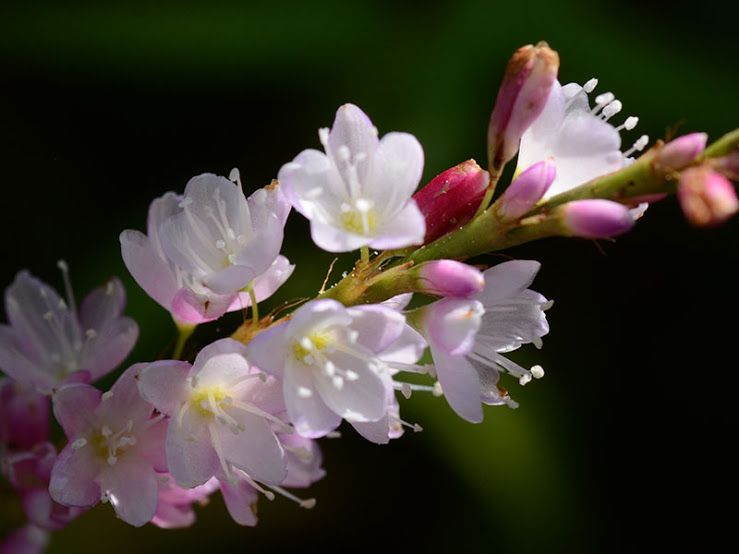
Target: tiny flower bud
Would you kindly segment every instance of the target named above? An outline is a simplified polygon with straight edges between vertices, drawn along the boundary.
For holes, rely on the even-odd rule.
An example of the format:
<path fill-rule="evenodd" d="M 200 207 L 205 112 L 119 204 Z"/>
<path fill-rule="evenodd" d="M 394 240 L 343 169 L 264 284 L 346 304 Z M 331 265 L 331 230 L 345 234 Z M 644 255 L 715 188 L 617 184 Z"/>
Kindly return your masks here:
<path fill-rule="evenodd" d="M 473 266 L 457 261 L 444 259 L 427 262 L 411 268 L 410 272 L 416 277 L 416 284 L 418 292 L 431 295 L 440 296 L 466 297 L 479 292 L 484 288 L 485 281 L 482 272 Z"/>
<path fill-rule="evenodd" d="M 622 234 L 630 230 L 634 224 L 634 219 L 628 207 L 616 202 L 603 199 L 588 199 L 569 202 L 559 207 L 557 213 L 561 220 L 566 235 L 593 239 L 606 238 Z"/>
<path fill-rule="evenodd" d="M 559 65 L 559 57 L 556 51 L 552 50 L 544 41 L 535 45 L 528 45 L 517 50 L 509 61 L 496 100 L 488 128 L 488 159 L 490 172 L 500 170 L 504 164 L 511 160 L 517 153 L 521 136 L 542 111 L 550 93 L 553 84 L 556 79 Z"/>
<path fill-rule="evenodd" d="M 489 174 L 471 159 L 445 171 L 433 179 L 413 196 L 426 221 L 426 232 L 424 243 L 428 243 L 468 222 L 474 215 L 484 195 L 489 182 Z"/>
<path fill-rule="evenodd" d="M 698 155 L 702 153 L 705 148 L 707 140 L 707 133 L 692 133 L 680 137 L 667 143 L 658 153 L 654 162 L 664 167 L 676 170 L 682 169 L 693 162 Z"/>
<path fill-rule="evenodd" d="M 677 196 L 684 214 L 690 224 L 697 227 L 707 227 L 722 224 L 739 210 L 739 202 L 734 186 L 727 178 L 706 166 L 702 166 L 687 169 L 682 173 L 678 183 Z"/>
<path fill-rule="evenodd" d="M 552 157 L 531 166 L 520 174 L 509 186 L 495 204 L 494 208 L 498 217 L 502 220 L 511 220 L 519 218 L 530 210 L 541 200 L 556 176 L 556 165 Z"/>

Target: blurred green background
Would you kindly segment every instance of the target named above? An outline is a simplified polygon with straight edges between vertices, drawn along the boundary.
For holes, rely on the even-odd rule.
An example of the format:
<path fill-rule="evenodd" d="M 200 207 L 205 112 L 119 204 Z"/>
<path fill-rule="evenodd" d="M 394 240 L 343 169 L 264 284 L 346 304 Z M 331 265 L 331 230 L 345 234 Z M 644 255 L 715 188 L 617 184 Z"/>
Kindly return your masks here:
<path fill-rule="evenodd" d="M 174 336 L 169 316 L 140 290 L 122 265 L 117 237 L 124 228 L 144 229 L 148 202 L 167 191 L 181 192 L 190 176 L 239 168 L 246 188 L 265 186 L 302 148 L 319 147 L 317 128 L 330 125 L 338 105 L 350 101 L 365 109 L 382 134 L 396 129 L 416 134 L 426 151 L 425 181 L 469 157 L 484 162 L 486 124 L 508 57 L 521 45 L 545 39 L 561 56 L 560 81 L 600 80 L 598 92 L 613 91 L 625 106 L 621 116 L 639 115 L 638 129 L 624 135 L 625 147 L 644 132 L 654 138 L 705 130 L 713 140 L 737 126 L 737 46 L 728 3 L 685 9 L 674 3 L 651 9 L 639 3 L 442 1 L 272 2 L 20 2 L 0 7 L 0 117 L 2 288 L 21 267 L 60 288 L 56 260 L 67 259 L 78 298 L 111 275 L 121 276 L 129 293 L 127 313 L 138 320 L 142 334 L 130 362 L 153 360 Z M 692 546 L 708 551 L 728 537 L 736 463 L 734 423 L 737 220 L 712 231 L 690 229 L 673 198 L 652 206 L 633 232 L 614 241 L 547 240 L 505 252 L 512 257 L 538 259 L 544 264 L 533 288 L 556 301 L 548 315 L 552 330 L 541 351 L 521 349 L 518 361 L 543 364 L 547 377 L 524 388 L 506 383 L 520 409 L 488 408 L 484 424 L 472 425 L 456 417 L 442 400 L 416 395 L 402 406 L 402 416 L 426 429 L 382 447 L 366 443 L 348 427 L 342 439 L 322 441 L 327 477 L 305 494 L 318 497 L 317 507 L 308 512 L 283 499 L 259 502 L 260 525 L 244 529 L 231 522 L 218 496 L 198 513 L 199 523 L 187 530 L 134 529 L 117 520 L 109 506 L 97 507 L 53 537 L 49 553 L 152 552 L 169 547 L 179 552 L 346 551 L 401 548 L 430 552 L 558 553 L 656 551 Z M 291 215 L 283 251 L 298 267 L 291 279 L 264 308 L 318 291 L 333 256 L 311 245 L 305 220 Z M 198 331 L 199 341 L 230 332 L 242 316 L 233 314 Z M 341 256 L 332 279 L 351 266 L 353 257 Z"/>

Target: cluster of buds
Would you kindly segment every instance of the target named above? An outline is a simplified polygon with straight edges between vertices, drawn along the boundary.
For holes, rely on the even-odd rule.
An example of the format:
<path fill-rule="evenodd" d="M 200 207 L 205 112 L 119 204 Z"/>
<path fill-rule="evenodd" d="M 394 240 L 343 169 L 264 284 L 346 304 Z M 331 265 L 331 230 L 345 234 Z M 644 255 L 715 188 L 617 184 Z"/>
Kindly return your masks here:
<path fill-rule="evenodd" d="M 739 169 L 736 131 L 708 146 L 705 133 L 690 134 L 667 143 L 658 141 L 636 160 L 631 156 L 649 144 L 645 135 L 621 152 L 621 133 L 637 126 L 633 115 L 615 127 L 609 122 L 623 107 L 610 91 L 589 99 L 598 82 L 559 84 L 559 56 L 544 43 L 519 49 L 509 63 L 488 126 L 488 168 L 470 159 L 443 172 L 419 189 L 426 155 L 417 139 L 406 132 L 380 134 L 366 114 L 354 104 L 341 105 L 331 127 L 318 130 L 323 150 L 306 149 L 279 169 L 276 180 L 246 197 L 237 169 L 227 177 L 204 173 L 189 180 L 182 194 L 170 192 L 151 202 L 146 233 L 128 229 L 119 235 L 123 261 L 138 285 L 171 315 L 180 339 L 161 359 L 138 361 L 119 371 L 138 338 L 138 324 L 123 314 L 126 294 L 117 278 L 92 291 L 77 308 L 65 264 L 61 262 L 67 299 L 23 269 L 4 293 L 8 325 L 0 325 L 0 438 L 0 469 L 21 500 L 28 522 L 2 541 L 2 552 L 42 553 L 52 533 L 97 503 L 110 503 L 119 518 L 134 526 L 187 527 L 196 521 L 193 506 L 219 491 L 231 516 L 240 525 L 255 526 L 257 499 L 285 497 L 308 509 L 316 503 L 293 493 L 325 477 L 319 442 L 347 426 L 372 443 L 387 444 L 421 425 L 403 420 L 401 406 L 415 391 L 443 398 L 458 416 L 472 423 L 483 421 L 486 406 L 519 406 L 503 385 L 508 378 L 522 386 L 545 375 L 542 366 L 522 367 L 509 353 L 530 344 L 539 349 L 550 328 L 545 314 L 553 302 L 530 288 L 541 267 L 535 260 L 511 260 L 488 267 L 467 263 L 473 257 L 546 237 L 612 238 L 630 230 L 652 202 L 675 192 L 689 222 L 700 226 L 719 225 L 739 209 L 734 185 Z M 313 243 L 328 252 L 360 252 L 352 273 L 289 311 L 260 317 L 258 303 L 274 294 L 295 269 L 281 253 L 285 224 L 292 209 L 309 220 Z M 191 345 L 193 328 L 235 310 L 244 311 L 244 323 L 208 345 Z M 516 158 L 512 183 L 495 196 L 504 166 Z M 59 450 L 51 440 L 51 413 L 66 436 Z M 113 386 L 103 393 L 95 382 L 118 370 Z"/>

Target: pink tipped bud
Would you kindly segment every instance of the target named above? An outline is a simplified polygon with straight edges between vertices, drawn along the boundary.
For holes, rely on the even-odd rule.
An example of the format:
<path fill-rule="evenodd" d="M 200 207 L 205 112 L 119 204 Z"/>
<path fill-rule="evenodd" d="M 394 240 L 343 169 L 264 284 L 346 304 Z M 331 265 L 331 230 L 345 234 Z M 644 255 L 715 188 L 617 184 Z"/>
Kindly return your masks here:
<path fill-rule="evenodd" d="M 558 208 L 558 213 L 567 235 L 593 239 L 613 237 L 629 231 L 634 225 L 634 219 L 628 207 L 616 202 L 602 199 L 586 199 L 567 203 Z"/>
<path fill-rule="evenodd" d="M 494 208 L 499 218 L 503 220 L 512 220 L 520 217 L 532 209 L 541 199 L 548 190 L 556 175 L 556 165 L 552 157 L 531 166 L 521 173 L 509 186 L 496 203 Z"/>
<path fill-rule="evenodd" d="M 489 182 L 489 174 L 478 165 L 474 160 L 471 159 L 441 173 L 413 196 L 426 221 L 426 232 L 424 243 L 428 243 L 468 222 L 472 218 L 484 196 Z"/>
<path fill-rule="evenodd" d="M 655 162 L 664 167 L 677 170 L 684 168 L 694 161 L 696 157 L 704 151 L 707 140 L 707 134 L 698 132 L 682 136 L 666 144 L 658 153 Z"/>
<path fill-rule="evenodd" d="M 414 267 L 410 271 L 415 274 L 417 291 L 429 295 L 448 297 L 466 297 L 482 291 L 485 283 L 483 273 L 478 269 L 470 265 L 457 261 L 444 259 L 427 262 Z"/>
<path fill-rule="evenodd" d="M 488 160 L 491 171 L 498 170 L 516 155 L 521 137 L 526 130 L 541 113 L 546 103 L 557 75 L 559 64 L 559 55 L 544 42 L 540 42 L 536 46 L 528 45 L 517 50 L 509 61 L 496 100 L 488 128 Z"/>
<path fill-rule="evenodd" d="M 690 224 L 697 227 L 708 227 L 722 224 L 739 210 L 739 202 L 734 186 L 726 177 L 706 166 L 700 166 L 687 169 L 681 175 L 678 183 L 677 196 L 684 214 Z"/>

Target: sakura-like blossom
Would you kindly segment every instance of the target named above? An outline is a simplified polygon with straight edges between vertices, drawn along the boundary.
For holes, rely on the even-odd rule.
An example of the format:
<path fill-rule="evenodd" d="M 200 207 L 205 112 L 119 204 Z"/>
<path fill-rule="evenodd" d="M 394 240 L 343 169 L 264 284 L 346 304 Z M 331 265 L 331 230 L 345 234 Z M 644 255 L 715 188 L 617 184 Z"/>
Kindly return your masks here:
<path fill-rule="evenodd" d="M 157 473 L 167 471 L 164 449 L 166 421 L 154 414 L 154 407 L 140 396 L 135 378 L 142 365 L 137 363 L 125 371 L 106 394 L 89 385 L 77 383 L 63 386 L 53 396 L 54 413 L 69 441 L 57 458 L 51 473 L 49 492 L 55 501 L 68 506 L 87 507 L 97 504 L 100 500 L 111 503 L 119 518 L 134 526 L 142 526 L 153 518 L 157 508 L 158 496 Z"/>
<path fill-rule="evenodd" d="M 591 108 L 588 95 L 595 89 L 598 80 L 592 79 L 582 86 L 573 82 L 563 86 L 555 80 L 544 109 L 523 134 L 521 139 L 516 170 L 517 174 L 536 163 L 551 157 L 556 165 L 556 176 L 542 199 L 545 200 L 589 181 L 599 176 L 619 170 L 628 165 L 633 160 L 629 156 L 635 151 L 643 149 L 649 140 L 645 135 L 639 138 L 630 149 L 622 153 L 620 130 L 632 130 L 638 122 L 638 117 L 627 117 L 621 125 L 615 127 L 608 121 L 622 110 L 622 104 L 610 91 L 596 96 L 595 106 Z"/>
<path fill-rule="evenodd" d="M 294 268 L 285 257 L 279 254 L 283 237 L 283 229 L 290 207 L 277 184 L 257 190 L 247 200 L 243 194 L 237 172 L 233 172 L 236 183 L 212 174 L 199 175 L 190 180 L 183 196 L 169 192 L 152 202 L 148 214 L 146 235 L 136 230 L 125 230 L 120 236 L 122 256 L 127 267 L 139 285 L 180 323 L 195 324 L 216 319 L 227 312 L 246 308 L 251 305 L 250 289 L 257 301 L 265 300 L 289 277 Z"/>
<path fill-rule="evenodd" d="M 527 343 L 541 346 L 541 338 L 550 330 L 543 311 L 551 305 L 543 296 L 527 288 L 533 280 L 540 266 L 534 261 L 514 260 L 494 266 L 485 271 L 485 290 L 468 298 L 444 298 L 421 309 L 421 329 L 429 344 L 436 373 L 444 395 L 452 409 L 465 419 L 472 422 L 480 422 L 483 418 L 481 403 L 495 405 L 505 403 L 514 408 L 517 404 L 497 385 L 501 370 L 519 378 L 521 385 L 544 374 L 538 365 L 528 371 L 503 355 Z"/>
<path fill-rule="evenodd" d="M 235 469 L 243 470 L 252 480 L 271 485 L 278 485 L 287 475 L 285 455 L 272 427 L 282 430 L 289 427 L 277 417 L 284 412 L 280 384 L 272 377 L 265 375 L 248 362 L 244 345 L 230 338 L 225 338 L 212 343 L 201 350 L 192 365 L 186 362 L 163 360 L 142 366 L 137 373 L 138 386 L 142 396 L 150 402 L 162 413 L 170 416 L 167 432 L 166 451 L 169 472 L 181 487 L 189 488 L 203 484 L 214 476 L 223 481 L 235 481 Z"/>
<path fill-rule="evenodd" d="M 117 367 L 128 356 L 138 337 L 138 326 L 132 319 L 122 315 L 125 302 L 125 291 L 119 279 L 113 278 L 84 298 L 78 311 L 68 278 L 66 265 L 61 261 L 60 266 L 64 272 L 67 298 L 61 298 L 56 291 L 25 270 L 20 271 L 5 292 L 5 308 L 10 325 L 0 325 L 0 369 L 19 382 L 33 387 L 46 395 L 63 380 L 71 378 L 90 382 L 99 379 Z"/>
<path fill-rule="evenodd" d="M 380 374 L 387 369 L 387 363 L 382 360 L 382 352 L 401 336 L 405 325 L 404 315 L 380 304 L 347 308 L 331 298 L 311 301 L 297 310 L 289 321 L 274 326 L 258 334 L 247 346 L 249 357 L 259 367 L 282 380 L 285 403 L 289 419 L 301 435 L 311 438 L 324 436 L 337 427 L 343 418 L 352 423 L 381 420 L 387 413 L 386 384 Z"/>
<path fill-rule="evenodd" d="M 425 221 L 412 196 L 421 178 L 424 162 L 423 150 L 416 138 L 408 133 L 392 132 L 379 139 L 377 130 L 364 112 L 353 104 L 345 104 L 338 109 L 332 129 L 320 129 L 319 136 L 326 153 L 311 149 L 304 151 L 280 169 L 278 179 L 295 209 L 310 220 L 312 238 L 319 247 L 330 252 L 346 252 L 366 246 L 378 249 L 398 248 L 424 243 Z"/>

